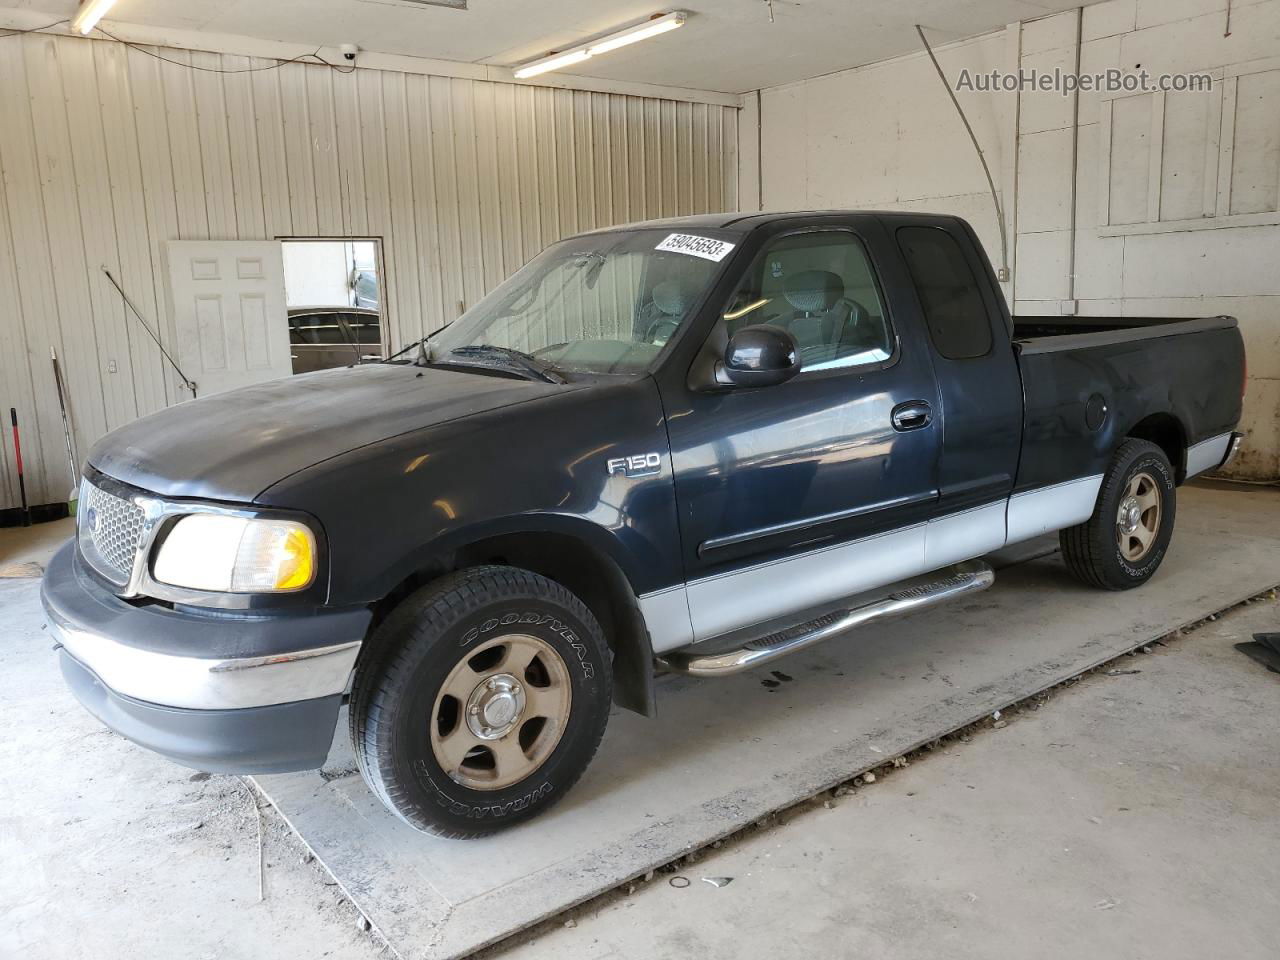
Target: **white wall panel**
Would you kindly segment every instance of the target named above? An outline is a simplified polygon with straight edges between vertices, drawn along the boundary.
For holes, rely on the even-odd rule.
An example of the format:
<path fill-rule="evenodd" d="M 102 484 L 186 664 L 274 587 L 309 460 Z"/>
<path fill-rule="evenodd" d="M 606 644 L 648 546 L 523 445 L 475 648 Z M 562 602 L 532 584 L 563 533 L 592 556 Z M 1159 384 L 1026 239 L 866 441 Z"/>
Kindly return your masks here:
<path fill-rule="evenodd" d="M 761 92 L 759 152 L 764 210 L 825 208 L 920 209 L 968 216 L 994 259 L 1000 258 L 999 228 L 982 168 L 959 118 L 929 60 L 920 54 Z M 968 114 L 999 188 L 1011 237 L 1010 189 L 1000 177 L 1011 152 L 1018 98 L 961 91 L 958 95 Z M 954 80 L 964 68 L 976 74 L 1014 67 L 1004 31 L 940 48 L 937 52 L 945 73 Z"/>
<path fill-rule="evenodd" d="M 1230 214 L 1250 214 L 1280 211 L 1280 62 L 1274 68 L 1238 77 L 1233 132 Z"/>
<path fill-rule="evenodd" d="M 0 304 L 0 405 L 17 407 L 22 422 L 29 497 L 34 504 L 62 499 L 69 486 L 49 354 L 52 345 L 64 362 L 80 454 L 106 431 L 186 396 L 149 338 L 130 317 L 99 268 L 109 267 L 170 349 L 177 345 L 166 309 L 165 241 L 355 235 L 381 237 L 388 323 L 393 347 L 442 325 L 556 238 L 615 222 L 730 209 L 736 205 L 738 119 L 735 107 L 367 69 L 345 74 L 319 65 L 289 64 L 239 56 L 33 35 L 5 39 L 0 72 Z M 17 485 L 8 430 L 0 443 L 0 508 L 17 505 Z"/>
<path fill-rule="evenodd" d="M 1213 94 L 1175 92 L 1118 97 L 1099 92 L 1081 94 L 1075 138 L 1072 129 L 1076 103 L 1058 93 L 959 93 L 990 163 L 1010 222 L 1016 312 L 1196 316 L 1223 312 L 1238 315 L 1250 362 L 1243 428 L 1248 434 L 1233 470 L 1241 476 L 1275 478 L 1280 472 L 1280 294 L 1276 278 L 1280 244 L 1280 0 L 1235 2 L 1231 37 L 1223 37 L 1225 0 L 1113 0 L 1084 8 L 1080 60 L 1083 74 L 1139 64 L 1153 76 L 1168 72 L 1208 72 L 1217 78 Z M 989 253 L 998 251 L 998 235 L 979 167 L 949 102 L 925 60 L 915 55 L 761 92 L 760 139 L 744 130 L 741 146 L 760 150 L 764 208 L 873 207 L 954 213 L 972 220 Z M 960 70 L 1071 70 L 1075 65 L 1076 16 L 1068 13 L 1010 26 L 1009 30 L 940 49 L 943 69 L 954 79 Z M 755 181 L 755 158 L 743 158 L 743 182 Z"/>
<path fill-rule="evenodd" d="M 1109 97 L 1105 94 L 1081 97 L 1076 193 L 1076 234 L 1028 234 L 1035 219 L 1023 214 L 1067 199 L 1069 183 L 1019 184 L 1018 312 L 1053 315 L 1072 307 L 1082 314 L 1197 316 L 1225 313 L 1237 316 L 1248 356 L 1248 382 L 1241 428 L 1247 436 L 1230 471 L 1242 477 L 1274 479 L 1280 472 L 1280 291 L 1273 266 L 1280 256 L 1280 90 L 1272 77 L 1280 75 L 1280 0 L 1235 5 L 1232 37 L 1223 37 L 1225 3 L 1220 0 L 1116 0 L 1084 9 L 1083 70 L 1140 65 L 1154 75 L 1190 71 L 1215 77 L 1212 91 Z M 1035 151 L 1034 137 L 1022 134 L 1020 163 L 1024 169 Z M 1073 239 L 1076 282 L 1073 301 L 1061 279 L 1069 272 Z"/>

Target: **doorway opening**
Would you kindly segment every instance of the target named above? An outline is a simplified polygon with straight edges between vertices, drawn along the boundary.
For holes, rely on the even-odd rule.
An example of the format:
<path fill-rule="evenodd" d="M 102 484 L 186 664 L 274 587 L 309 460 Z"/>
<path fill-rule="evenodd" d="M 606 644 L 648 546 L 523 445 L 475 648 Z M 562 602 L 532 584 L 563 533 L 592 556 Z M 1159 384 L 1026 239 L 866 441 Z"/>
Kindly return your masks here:
<path fill-rule="evenodd" d="M 381 243 L 377 238 L 290 238 L 282 240 L 292 371 L 297 374 L 382 360 L 387 354 L 387 334 L 382 306 Z"/>

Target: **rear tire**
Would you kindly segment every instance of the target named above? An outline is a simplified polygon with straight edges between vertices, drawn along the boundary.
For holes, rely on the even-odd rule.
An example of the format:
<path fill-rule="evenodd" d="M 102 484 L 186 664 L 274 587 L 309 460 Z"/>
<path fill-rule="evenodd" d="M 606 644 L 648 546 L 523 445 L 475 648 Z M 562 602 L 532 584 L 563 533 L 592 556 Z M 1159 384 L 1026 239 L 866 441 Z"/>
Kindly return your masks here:
<path fill-rule="evenodd" d="M 1168 547 L 1174 527 L 1176 497 L 1173 470 L 1165 453 L 1156 444 L 1129 438 L 1119 447 L 1103 480 L 1093 514 L 1087 522 L 1060 531 L 1061 550 L 1068 569 L 1078 578 L 1090 586 L 1110 590 L 1132 589 L 1146 582 L 1160 566 Z"/>
<path fill-rule="evenodd" d="M 527 570 L 487 565 L 452 574 L 413 593 L 389 614 L 371 641 L 373 655 L 358 667 L 350 701 L 350 728 L 358 766 L 367 784 L 389 809 L 418 830 L 445 838 L 474 839 L 529 819 L 551 806 L 577 781 L 596 752 L 607 721 L 612 694 L 609 650 L 597 621 L 584 604 L 561 585 Z"/>

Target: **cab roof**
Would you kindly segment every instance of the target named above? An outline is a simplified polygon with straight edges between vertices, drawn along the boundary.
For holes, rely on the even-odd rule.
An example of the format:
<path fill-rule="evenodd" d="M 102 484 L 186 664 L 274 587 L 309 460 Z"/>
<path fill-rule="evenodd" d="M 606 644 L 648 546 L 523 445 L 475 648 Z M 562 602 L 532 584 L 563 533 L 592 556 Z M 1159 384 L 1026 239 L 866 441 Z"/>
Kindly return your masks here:
<path fill-rule="evenodd" d="M 957 218 L 948 215 L 908 212 L 846 209 L 808 210 L 759 212 L 751 211 L 736 211 L 660 219 L 613 225 L 582 233 L 581 236 L 635 229 L 707 229 L 724 230 L 744 234 L 766 224 L 815 217 L 866 216 L 891 216 L 897 219 L 919 220 L 923 222 L 936 222 L 942 219 L 953 220 Z"/>

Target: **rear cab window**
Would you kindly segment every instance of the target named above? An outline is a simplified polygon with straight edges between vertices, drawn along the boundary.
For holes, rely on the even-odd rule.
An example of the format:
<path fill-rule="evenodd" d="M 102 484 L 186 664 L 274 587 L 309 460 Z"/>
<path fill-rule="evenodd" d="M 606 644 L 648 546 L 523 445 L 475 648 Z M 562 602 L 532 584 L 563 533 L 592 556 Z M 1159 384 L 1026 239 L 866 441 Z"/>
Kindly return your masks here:
<path fill-rule="evenodd" d="M 973 359 L 986 356 L 993 346 L 990 318 L 978 281 L 960 245 L 950 233 L 935 227 L 901 227 L 897 232 L 897 239 L 920 300 L 928 333 L 933 346 L 942 357 L 951 360 Z"/>

